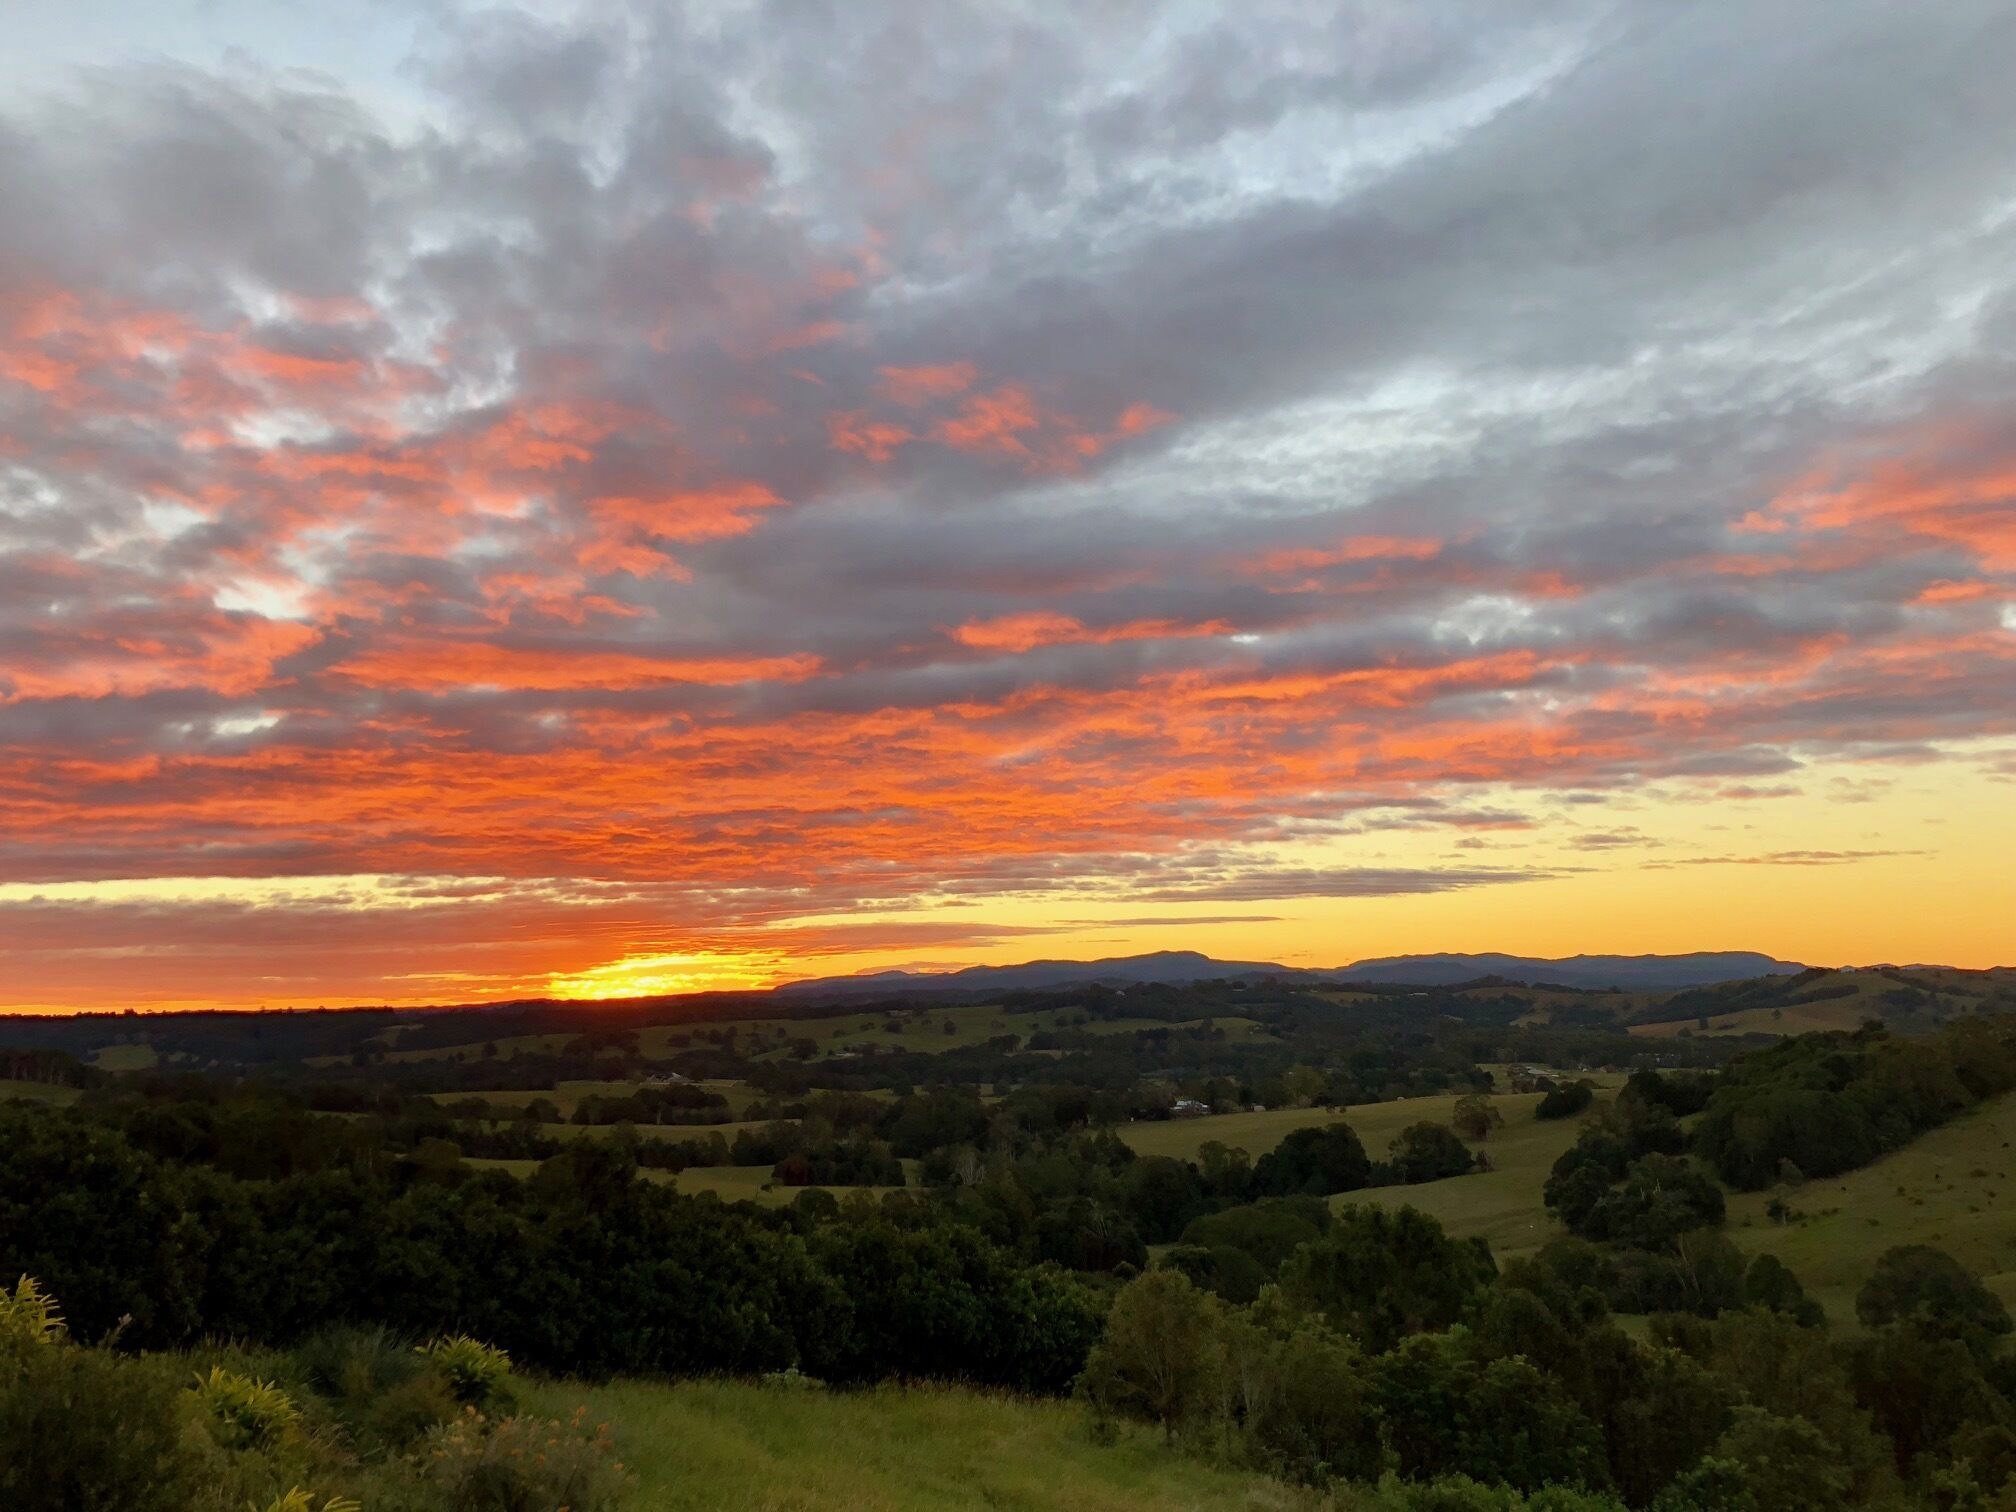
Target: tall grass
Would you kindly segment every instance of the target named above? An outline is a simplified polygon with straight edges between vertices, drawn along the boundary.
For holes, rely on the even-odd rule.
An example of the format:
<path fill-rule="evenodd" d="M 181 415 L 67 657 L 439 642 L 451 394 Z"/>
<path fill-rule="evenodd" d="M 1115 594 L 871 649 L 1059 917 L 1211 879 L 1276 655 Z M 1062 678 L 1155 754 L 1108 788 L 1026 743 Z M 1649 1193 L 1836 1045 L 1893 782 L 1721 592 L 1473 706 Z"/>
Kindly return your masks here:
<path fill-rule="evenodd" d="M 624 1382 L 593 1388 L 564 1383 L 527 1386 L 527 1411 L 562 1417 L 585 1405 L 590 1420 L 608 1423 L 639 1483 L 625 1505 L 627 1512 L 975 1512 L 1283 1512 L 1318 1505 L 1273 1481 L 1209 1468 L 1169 1453 L 1153 1435 L 1128 1432 L 1108 1444 L 1094 1442 L 1083 1409 L 1071 1403 L 1029 1400 L 950 1387 L 915 1386 L 843 1393 L 711 1380 L 670 1385 Z"/>

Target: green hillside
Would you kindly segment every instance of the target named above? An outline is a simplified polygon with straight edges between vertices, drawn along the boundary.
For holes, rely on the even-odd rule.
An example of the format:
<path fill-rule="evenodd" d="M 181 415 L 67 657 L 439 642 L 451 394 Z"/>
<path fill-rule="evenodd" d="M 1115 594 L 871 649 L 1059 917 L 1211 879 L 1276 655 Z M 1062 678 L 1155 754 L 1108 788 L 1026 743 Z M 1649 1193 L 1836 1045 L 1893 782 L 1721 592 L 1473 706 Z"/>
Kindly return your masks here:
<path fill-rule="evenodd" d="M 1453 1235 L 1488 1239 L 1500 1261 L 1536 1248 L 1562 1231 L 1545 1209 L 1541 1193 L 1552 1165 L 1575 1142 L 1581 1123 L 1576 1118 L 1542 1121 L 1533 1117 L 1540 1093 L 1495 1098 L 1507 1122 L 1478 1148 L 1490 1159 L 1492 1169 L 1417 1185 L 1366 1189 L 1332 1198 L 1333 1207 L 1362 1202 L 1387 1207 L 1412 1206 L 1438 1219 Z M 1408 1119 L 1399 1111 L 1410 1104 L 1354 1110 L 1354 1114 L 1382 1113 L 1380 1119 L 1352 1119 L 1369 1151 L 1378 1155 L 1404 1124 L 1424 1117 L 1447 1123 L 1454 1099 L 1409 1100 L 1419 1111 Z M 1591 1078 L 1609 1084 L 1598 1095 L 1596 1107 L 1606 1103 L 1621 1078 Z"/>
<path fill-rule="evenodd" d="M 1812 1181 L 1781 1194 L 1800 1218 L 1781 1226 L 1764 1214 L 1772 1193 L 1732 1195 L 1728 1219 L 1731 1235 L 1745 1251 L 1774 1254 L 1788 1265 L 1836 1320 L 1852 1320 L 1854 1296 L 1878 1254 L 1896 1245 L 1929 1244 L 1951 1253 L 2009 1303 L 2016 1300 L 2016 1138 L 2016 1092 L 1989 1101 L 1868 1166 L 1841 1176 Z"/>

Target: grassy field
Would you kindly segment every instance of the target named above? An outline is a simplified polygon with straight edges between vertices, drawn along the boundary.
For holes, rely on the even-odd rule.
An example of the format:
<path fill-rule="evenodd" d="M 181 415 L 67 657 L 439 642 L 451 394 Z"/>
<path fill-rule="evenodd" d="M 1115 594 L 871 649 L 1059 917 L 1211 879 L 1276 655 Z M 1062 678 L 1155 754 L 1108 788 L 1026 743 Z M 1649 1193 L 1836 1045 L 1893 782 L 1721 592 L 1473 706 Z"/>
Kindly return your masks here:
<path fill-rule="evenodd" d="M 768 1206 L 788 1206 L 806 1188 L 773 1184 L 771 1166 L 695 1167 L 677 1174 L 676 1189 L 687 1194 L 712 1192 L 726 1202 L 749 1201 Z M 865 1192 L 876 1197 L 900 1189 L 891 1187 L 825 1187 L 839 1199 L 855 1192 Z"/>
<path fill-rule="evenodd" d="M 1273 1149 L 1289 1133 L 1302 1127 L 1325 1126 L 1346 1116 L 1332 1109 L 1309 1108 L 1227 1113 L 1198 1118 L 1138 1122 L 1121 1125 L 1116 1132 L 1138 1155 L 1166 1156 L 1195 1161 L 1202 1144 L 1213 1141 L 1245 1150 L 1255 1159 Z"/>
<path fill-rule="evenodd" d="M 767 1129 L 771 1126 L 771 1120 L 751 1120 L 709 1124 L 683 1124 L 671 1125 L 639 1124 L 634 1126 L 639 1138 L 673 1141 L 701 1138 L 717 1133 L 731 1143 L 739 1132 Z M 582 1138 L 609 1137 L 614 1131 L 614 1125 L 540 1124 L 540 1132 L 562 1142 Z M 782 1120 L 790 1124 L 796 1120 Z"/>
<path fill-rule="evenodd" d="M 1367 1203 L 1388 1207 L 1412 1206 L 1438 1219 L 1453 1235 L 1485 1238 L 1501 1260 L 1536 1248 L 1560 1230 L 1545 1209 L 1541 1192 L 1554 1161 L 1575 1142 L 1582 1120 L 1573 1118 L 1542 1122 L 1533 1116 L 1541 1094 L 1518 1094 L 1494 1098 L 1506 1121 L 1480 1148 L 1491 1160 L 1493 1169 L 1418 1185 L 1380 1188 L 1340 1195 L 1332 1204 Z M 1370 1153 L 1380 1156 L 1399 1129 L 1425 1118 L 1447 1123 L 1454 1099 L 1418 1099 L 1351 1110 L 1351 1119 Z M 1601 1106 L 1621 1082 L 1619 1077 L 1591 1076 L 1602 1087 L 1596 1105 Z"/>
<path fill-rule="evenodd" d="M 1069 1403 L 1034 1401 L 944 1387 L 886 1388 L 842 1394 L 719 1381 L 666 1385 L 620 1382 L 594 1388 L 565 1382 L 529 1388 L 528 1409 L 560 1418 L 585 1405 L 592 1422 L 607 1422 L 640 1487 L 627 1504 L 637 1512 L 977 1512 L 1281 1512 L 1315 1504 L 1276 1482 L 1214 1469 L 1168 1451 L 1148 1433 L 1127 1433 L 1110 1445 L 1094 1443 L 1083 1410 Z"/>
<path fill-rule="evenodd" d="M 570 1116 L 585 1096 L 622 1097 L 640 1090 L 645 1084 L 639 1080 L 562 1080 L 552 1090 L 502 1090 L 429 1094 L 436 1102 L 451 1103 L 473 1097 L 503 1108 L 521 1108 L 537 1101 L 551 1102 L 563 1116 Z M 718 1093 L 725 1098 L 731 1111 L 739 1114 L 766 1095 L 742 1082 L 730 1080 L 704 1080 L 693 1084 L 703 1089 Z M 893 1095 L 885 1092 L 871 1092 L 863 1095 L 885 1097 Z"/>
<path fill-rule="evenodd" d="M 2016 1168 L 2016 1093 L 1992 1100 L 1871 1165 L 1839 1177 L 1811 1180 L 1785 1196 L 1805 1220 L 1779 1227 L 1764 1215 L 1770 1193 L 1733 1195 L 1729 1204 L 1729 1233 L 1743 1250 L 1776 1254 L 1840 1323 L 1853 1323 L 1853 1299 L 1877 1256 L 1893 1246 L 1923 1242 L 1950 1252 L 2008 1302 L 2016 1304 Z"/>
<path fill-rule="evenodd" d="M 1371 1156 L 1383 1157 L 1391 1140 L 1405 1127 L 1423 1121 L 1448 1122 L 1457 1098 L 1452 1094 L 1357 1105 L 1343 1111 L 1321 1108 L 1286 1109 L 1220 1114 L 1200 1118 L 1137 1122 L 1120 1126 L 1119 1134 L 1138 1155 L 1167 1155 L 1194 1161 L 1203 1143 L 1213 1141 L 1244 1150 L 1255 1159 L 1275 1148 L 1293 1130 L 1343 1121 L 1353 1125 Z M 1560 1124 L 1538 1125 L 1531 1116 L 1541 1094 L 1499 1094 L 1493 1099 L 1506 1119 L 1507 1128 L 1492 1136 L 1490 1147 L 1495 1156 L 1500 1141 L 1529 1123 L 1541 1131 L 1559 1130 Z M 1623 1081 L 1619 1076 L 1590 1073 L 1588 1079 L 1610 1090 Z M 1560 1148 L 1573 1141 L 1575 1123 L 1570 1120 Z"/>
<path fill-rule="evenodd" d="M 743 1166 L 693 1167 L 678 1173 L 654 1168 L 640 1168 L 639 1175 L 644 1179 L 672 1186 L 690 1196 L 709 1191 L 728 1203 L 746 1201 L 769 1207 L 788 1206 L 806 1187 L 794 1187 L 773 1183 L 771 1166 Z M 475 1169 L 499 1171 L 521 1178 L 529 1177 L 541 1163 L 532 1159 L 469 1158 L 464 1163 Z M 878 1197 L 899 1188 L 836 1186 L 821 1188 L 842 1199 L 857 1191 Z"/>
<path fill-rule="evenodd" d="M 1501 1257 L 1532 1250 L 1558 1231 L 1542 1203 L 1542 1188 L 1552 1164 L 1576 1139 L 1581 1120 L 1538 1121 L 1533 1114 L 1542 1094 L 1498 1094 L 1493 1100 L 1506 1121 L 1479 1147 L 1492 1160 L 1492 1170 L 1418 1185 L 1367 1189 L 1337 1196 L 1332 1204 L 1369 1203 L 1390 1207 L 1413 1206 L 1436 1217 L 1452 1234 L 1485 1237 Z M 1324 1109 L 1288 1109 L 1126 1125 L 1119 1132 L 1136 1153 L 1194 1159 L 1203 1142 L 1217 1140 L 1259 1158 L 1297 1128 L 1348 1122 L 1373 1158 L 1384 1158 L 1393 1139 L 1408 1126 L 1424 1121 L 1448 1124 L 1457 1098 L 1452 1094 L 1354 1106 L 1341 1113 Z M 1598 1107 L 1621 1085 L 1622 1077 L 1597 1073 L 1588 1078 L 1598 1085 Z"/>
<path fill-rule="evenodd" d="M 75 1088 L 49 1085 L 45 1083 L 7 1079 L 0 1079 L 0 1101 L 17 1100 L 53 1103 L 67 1103 L 74 1100 L 79 1094 Z"/>
<path fill-rule="evenodd" d="M 153 1046 L 146 1044 L 116 1044 L 103 1047 L 91 1056 L 92 1064 L 106 1071 L 132 1071 L 153 1069 L 158 1063 L 159 1057 Z"/>

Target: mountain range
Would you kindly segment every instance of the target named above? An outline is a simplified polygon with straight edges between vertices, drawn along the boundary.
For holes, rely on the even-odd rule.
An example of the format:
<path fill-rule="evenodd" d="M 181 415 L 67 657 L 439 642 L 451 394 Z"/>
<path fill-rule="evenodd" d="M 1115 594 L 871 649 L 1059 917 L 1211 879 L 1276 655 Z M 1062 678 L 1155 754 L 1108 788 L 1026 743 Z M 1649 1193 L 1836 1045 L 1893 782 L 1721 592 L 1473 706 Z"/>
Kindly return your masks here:
<path fill-rule="evenodd" d="M 1193 951 L 1167 951 L 1086 961 L 1042 960 L 1007 966 L 976 966 L 942 973 L 894 971 L 802 981 L 777 989 L 784 996 L 869 996 L 1052 989 L 1095 984 L 1114 986 L 1246 978 L 1274 978 L 1309 983 L 1376 983 L 1422 986 L 1448 986 L 1489 977 L 1524 985 L 1651 990 L 1677 988 L 1802 971 L 1804 966 L 1755 952 L 1700 952 L 1672 955 L 1585 955 L 1548 959 L 1491 953 L 1406 955 L 1369 959 L 1334 968 L 1297 968 L 1274 963 L 1219 960 Z"/>

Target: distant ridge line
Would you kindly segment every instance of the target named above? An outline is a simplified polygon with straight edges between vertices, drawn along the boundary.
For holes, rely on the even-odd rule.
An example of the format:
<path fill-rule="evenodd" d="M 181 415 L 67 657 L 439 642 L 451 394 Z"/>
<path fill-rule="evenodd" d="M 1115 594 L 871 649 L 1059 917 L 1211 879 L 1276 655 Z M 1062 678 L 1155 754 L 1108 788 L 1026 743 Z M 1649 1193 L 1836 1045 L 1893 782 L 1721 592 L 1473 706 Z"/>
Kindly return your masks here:
<path fill-rule="evenodd" d="M 1578 955 L 1560 958 L 1523 957 L 1497 953 L 1445 953 L 1372 958 L 1333 968 L 1296 968 L 1277 963 L 1219 960 L 1193 951 L 1164 951 L 1087 961 L 1041 960 L 1006 966 L 975 966 L 942 973 L 893 971 L 801 981 L 775 989 L 781 996 L 895 995 L 943 992 L 1033 990 L 1098 985 L 1178 984 L 1213 979 L 1274 978 L 1304 983 L 1356 983 L 1437 987 L 1491 978 L 1518 985 L 1645 990 L 1688 987 L 1804 971 L 1808 967 L 1756 952 L 1696 952 L 1667 955 Z"/>

